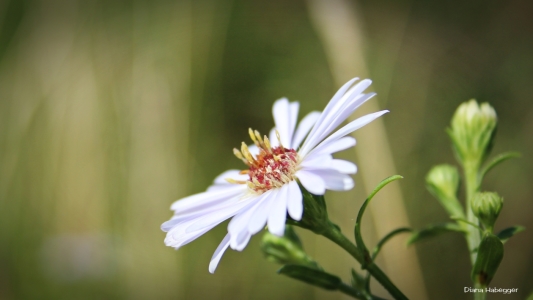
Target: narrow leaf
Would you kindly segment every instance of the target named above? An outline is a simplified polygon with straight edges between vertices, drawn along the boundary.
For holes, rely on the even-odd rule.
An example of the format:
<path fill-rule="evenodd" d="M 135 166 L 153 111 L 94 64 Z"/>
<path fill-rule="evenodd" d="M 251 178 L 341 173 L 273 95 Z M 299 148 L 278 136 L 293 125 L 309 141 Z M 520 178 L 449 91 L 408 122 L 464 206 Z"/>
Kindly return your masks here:
<path fill-rule="evenodd" d="M 497 236 L 501 241 L 503 243 L 504 243 L 510 238 L 516 234 L 525 230 L 525 227 L 521 226 L 512 226 L 514 227 L 510 227 L 503 230 L 498 233 Z"/>
<path fill-rule="evenodd" d="M 446 223 L 442 224 L 434 224 L 420 230 L 413 232 L 407 241 L 407 245 L 410 245 L 416 242 L 423 240 L 446 233 L 451 232 L 457 232 L 465 234 L 465 232 L 460 226 L 455 223 Z"/>
<path fill-rule="evenodd" d="M 297 265 L 284 265 L 277 273 L 282 274 L 288 276 L 292 278 L 297 279 L 310 284 L 316 286 L 329 290 L 337 290 L 342 282 L 340 278 L 334 275 L 315 269 L 310 268 L 305 266 Z"/>
<path fill-rule="evenodd" d="M 399 175 L 393 175 L 381 181 L 378 185 L 372 192 L 365 201 L 359 210 L 356 222 L 355 227 L 354 233 L 357 247 L 366 252 L 367 250 L 365 245 L 362 239 L 361 232 L 361 224 L 362 218 L 367 206 L 375 195 L 384 187 L 391 182 L 396 180 L 404 178 Z"/>
<path fill-rule="evenodd" d="M 486 233 L 483 237 L 478 250 L 476 261 L 473 267 L 471 275 L 474 282 L 480 283 L 484 286 L 487 286 L 491 281 L 495 274 L 504 255 L 504 249 L 502 241 L 496 236 L 490 233 Z"/>
<path fill-rule="evenodd" d="M 367 287 L 366 286 L 365 278 L 364 278 L 353 269 L 351 270 L 352 276 L 351 281 L 352 287 L 363 290 Z"/>
<path fill-rule="evenodd" d="M 384 244 L 393 237 L 401 233 L 407 232 L 411 232 L 414 230 L 413 229 L 405 227 L 401 228 L 399 228 L 391 232 L 381 239 L 378 243 L 373 250 L 372 256 L 372 260 L 376 260 L 375 259 L 380 251 Z"/>
<path fill-rule="evenodd" d="M 487 173 L 493 168 L 502 162 L 511 158 L 517 158 L 521 156 L 521 154 L 517 152 L 505 152 L 495 157 L 488 163 L 484 166 L 480 173 L 480 180 L 482 180 Z"/>

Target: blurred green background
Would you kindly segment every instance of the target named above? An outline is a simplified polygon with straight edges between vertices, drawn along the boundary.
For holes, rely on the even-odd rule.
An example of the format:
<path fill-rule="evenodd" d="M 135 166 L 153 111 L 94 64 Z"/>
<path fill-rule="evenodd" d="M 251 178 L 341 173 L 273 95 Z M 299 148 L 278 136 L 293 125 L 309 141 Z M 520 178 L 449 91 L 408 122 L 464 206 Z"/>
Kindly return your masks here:
<path fill-rule="evenodd" d="M 237 0 L 161 1 L 1 0 L 0 5 L 0 299 L 347 299 L 342 294 L 316 289 L 276 274 L 277 266 L 264 260 L 259 250 L 260 234 L 253 238 L 244 252 L 227 251 L 214 275 L 208 273 L 209 258 L 226 232 L 224 224 L 178 251 L 164 246 L 160 224 L 171 217 L 170 204 L 176 199 L 205 190 L 215 176 L 227 169 L 243 167 L 230 151 L 247 138 L 248 126 L 266 132 L 272 127 L 271 106 L 274 100 L 284 96 L 301 101 L 301 116 L 312 110 L 321 110 L 342 82 L 356 76 L 367 76 L 375 81 L 371 89 L 379 94 L 373 105 L 392 110 L 383 119 L 392 156 L 388 167 L 405 177 L 398 186 L 410 224 L 415 227 L 448 219 L 444 211 L 424 188 L 424 176 L 434 163 L 455 163 L 445 129 L 457 105 L 471 98 L 494 105 L 500 120 L 494 153 L 517 149 L 524 157 L 505 163 L 487 177 L 484 188 L 499 192 L 506 200 L 496 230 L 520 223 L 529 229 L 505 244 L 505 257 L 492 286 L 520 289 L 513 295 L 492 294 L 488 299 L 524 299 L 533 289 L 533 191 L 531 183 L 533 166 L 533 1 L 399 1 L 295 0 L 249 1 Z M 450 235 L 422 243 L 414 249 L 403 248 L 404 236 L 385 254 L 389 262 L 402 253 L 418 254 L 419 263 L 392 276 L 393 281 L 409 282 L 412 273 L 421 272 L 423 280 L 413 279 L 411 287 L 404 286 L 408 295 L 431 299 L 472 299 L 462 288 L 471 286 L 465 242 L 461 237 Z M 349 150 L 342 154 L 360 165 L 354 192 L 328 194 L 332 217 L 349 234 L 357 211 L 369 187 L 363 185 L 365 153 Z M 328 240 L 300 231 L 307 251 L 328 269 L 348 280 L 353 261 Z M 375 240 L 375 227 L 395 216 L 382 216 L 378 210 L 365 223 L 366 235 Z M 336 53 L 347 53 L 363 64 L 342 61 L 336 65 L 351 65 L 354 74 L 341 74 L 335 64 Z M 327 32 L 340 34 L 340 44 L 328 44 Z M 358 32 L 356 48 L 350 44 L 350 32 Z M 321 20 L 337 20 L 342 21 L 327 29 Z M 378 129 L 373 123 L 353 136 Z M 376 286 L 377 294 L 387 295 Z"/>

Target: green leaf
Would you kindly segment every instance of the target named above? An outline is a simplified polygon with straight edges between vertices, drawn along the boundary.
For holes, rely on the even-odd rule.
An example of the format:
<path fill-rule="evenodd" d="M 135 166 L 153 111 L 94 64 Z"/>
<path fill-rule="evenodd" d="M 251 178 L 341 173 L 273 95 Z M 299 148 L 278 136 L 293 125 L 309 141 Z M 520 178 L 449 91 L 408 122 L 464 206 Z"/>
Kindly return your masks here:
<path fill-rule="evenodd" d="M 297 279 L 310 284 L 316 286 L 329 290 L 338 290 L 342 282 L 340 278 L 334 275 L 315 269 L 310 268 L 305 266 L 297 265 L 284 265 L 277 273 L 282 274 L 288 276 L 292 278 Z"/>
<path fill-rule="evenodd" d="M 521 156 L 521 154 L 517 152 L 505 152 L 495 157 L 488 163 L 484 166 L 480 173 L 480 182 L 488 172 L 497 165 L 504 161 L 509 159 L 512 158 L 517 158 Z"/>
<path fill-rule="evenodd" d="M 472 270 L 471 276 L 473 281 L 486 287 L 491 281 L 495 274 L 504 255 L 504 249 L 502 241 L 496 236 L 487 232 L 484 236 L 479 246 L 477 258 Z"/>
<path fill-rule="evenodd" d="M 375 296 L 372 296 L 370 292 L 369 284 L 368 280 L 361 275 L 357 273 L 354 269 L 351 269 L 352 276 L 351 280 L 351 284 L 354 289 L 360 293 L 360 298 L 362 299 L 371 300 L 375 300 L 382 299 Z"/>
<path fill-rule="evenodd" d="M 501 241 L 503 243 L 504 243 L 510 238 L 516 234 L 525 230 L 525 227 L 521 226 L 512 226 L 514 227 L 510 227 L 503 230 L 498 233 L 497 236 Z"/>
<path fill-rule="evenodd" d="M 483 228 L 482 228 L 478 225 L 474 223 L 464 219 L 463 218 L 455 217 L 452 216 L 451 219 L 465 224 L 473 227 L 477 229 L 482 233 L 484 232 Z"/>
<path fill-rule="evenodd" d="M 357 247 L 366 253 L 367 249 L 363 241 L 361 233 L 361 224 L 362 218 L 367 206 L 375 195 L 384 187 L 391 182 L 396 180 L 404 178 L 399 175 L 393 175 L 381 181 L 378 185 L 372 192 L 365 201 L 359 210 L 356 222 L 354 231 L 356 243 Z"/>
<path fill-rule="evenodd" d="M 441 224 L 435 224 L 427 226 L 427 227 L 412 233 L 407 242 L 407 245 L 410 245 L 416 242 L 423 240 L 446 233 L 451 232 L 457 232 L 465 234 L 465 230 L 458 225 L 459 224 L 453 223 L 445 223 Z"/>
<path fill-rule="evenodd" d="M 392 231 L 380 240 L 373 250 L 372 255 L 372 260 L 376 260 L 375 259 L 380 251 L 384 244 L 393 237 L 401 233 L 407 232 L 411 232 L 414 230 L 406 227 L 402 227 Z"/>
<path fill-rule="evenodd" d="M 353 269 L 351 269 L 352 278 L 351 279 L 351 283 L 353 287 L 357 289 L 364 290 L 366 289 L 366 282 L 364 277 L 363 277 L 359 274 Z"/>

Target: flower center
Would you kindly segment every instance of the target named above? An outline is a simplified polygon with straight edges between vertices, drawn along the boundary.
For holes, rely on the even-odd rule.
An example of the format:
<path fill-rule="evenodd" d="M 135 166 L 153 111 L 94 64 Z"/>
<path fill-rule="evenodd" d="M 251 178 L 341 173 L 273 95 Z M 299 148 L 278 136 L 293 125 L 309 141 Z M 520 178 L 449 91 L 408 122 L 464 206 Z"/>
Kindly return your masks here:
<path fill-rule="evenodd" d="M 228 181 L 234 183 L 246 183 L 251 190 L 258 193 L 263 193 L 274 188 L 279 188 L 285 184 L 295 179 L 294 175 L 296 171 L 299 161 L 297 152 L 293 149 L 284 148 L 280 140 L 280 146 L 276 147 L 271 147 L 268 137 L 261 137 L 258 131 L 253 131 L 249 129 L 250 136 L 260 151 L 255 157 L 251 154 L 244 141 L 241 146 L 241 150 L 234 149 L 234 154 L 246 164 L 249 166 L 249 169 L 241 171 L 242 174 L 249 174 L 249 179 L 245 182 L 240 182 L 229 179 Z M 279 140 L 279 135 L 276 131 Z"/>

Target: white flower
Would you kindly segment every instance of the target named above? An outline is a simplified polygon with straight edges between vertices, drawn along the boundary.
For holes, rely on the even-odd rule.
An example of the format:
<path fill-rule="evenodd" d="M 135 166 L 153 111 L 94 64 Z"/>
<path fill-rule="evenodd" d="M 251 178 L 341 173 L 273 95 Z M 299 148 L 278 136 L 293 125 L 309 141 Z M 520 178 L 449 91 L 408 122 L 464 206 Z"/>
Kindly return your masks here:
<path fill-rule="evenodd" d="M 312 194 L 323 195 L 326 189 L 340 191 L 348 190 L 354 187 L 353 179 L 348 174 L 354 174 L 357 170 L 356 165 L 348 161 L 333 158 L 331 154 L 355 146 L 356 139 L 346 136 L 389 111 L 386 110 L 366 115 L 353 121 L 331 134 L 346 119 L 362 104 L 375 95 L 375 93 L 362 93 L 372 82 L 366 79 L 353 86 L 357 77 L 348 82 L 335 94 L 322 113 L 313 112 L 304 117 L 296 129 L 299 102 L 290 102 L 285 98 L 275 101 L 273 108 L 273 114 L 276 127 L 270 133 L 270 137 L 262 136 L 256 131 L 248 130 L 255 145 L 248 147 L 244 142 L 240 150 L 234 149 L 235 155 L 245 163 L 248 169 L 243 171 L 229 170 L 218 176 L 207 191 L 184 198 L 173 203 L 171 208 L 176 214 L 160 227 L 167 233 L 165 244 L 176 249 L 194 240 L 225 220 L 233 217 L 228 226 L 228 233 L 216 250 L 209 266 L 209 271 L 213 273 L 227 247 L 240 251 L 244 249 L 251 236 L 268 225 L 268 230 L 273 234 L 283 237 L 287 213 L 295 220 L 301 220 L 303 213 L 303 201 L 298 181 Z"/>

